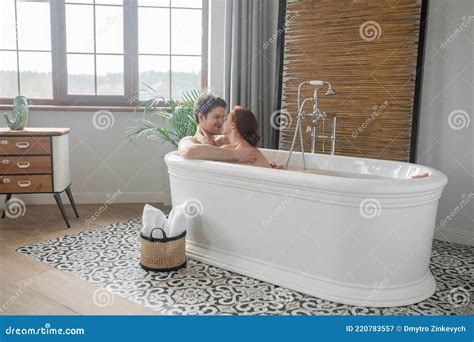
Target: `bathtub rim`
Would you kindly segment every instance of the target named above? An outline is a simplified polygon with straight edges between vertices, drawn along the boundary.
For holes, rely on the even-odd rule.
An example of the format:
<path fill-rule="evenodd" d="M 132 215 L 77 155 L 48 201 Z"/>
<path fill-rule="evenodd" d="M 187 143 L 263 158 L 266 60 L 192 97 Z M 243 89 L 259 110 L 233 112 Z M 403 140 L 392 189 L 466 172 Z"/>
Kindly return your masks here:
<path fill-rule="evenodd" d="M 191 171 L 203 175 L 207 174 L 237 180 L 260 180 L 272 185 L 292 185 L 296 184 L 300 187 L 313 190 L 323 191 L 329 194 L 341 194 L 357 196 L 370 196 L 391 197 L 395 195 L 410 196 L 433 193 L 438 200 L 441 191 L 448 181 L 446 175 L 433 168 L 421 165 L 402 162 L 344 156 L 330 156 L 324 155 L 325 157 L 382 162 L 390 164 L 394 163 L 420 167 L 430 173 L 429 177 L 418 179 L 384 179 L 348 178 L 328 175 L 310 174 L 304 174 L 296 171 L 265 168 L 241 164 L 197 159 L 186 159 L 178 155 L 177 151 L 172 151 L 165 155 L 165 161 L 170 173 L 173 169 Z M 288 151 L 261 149 L 265 151 L 282 152 Z"/>

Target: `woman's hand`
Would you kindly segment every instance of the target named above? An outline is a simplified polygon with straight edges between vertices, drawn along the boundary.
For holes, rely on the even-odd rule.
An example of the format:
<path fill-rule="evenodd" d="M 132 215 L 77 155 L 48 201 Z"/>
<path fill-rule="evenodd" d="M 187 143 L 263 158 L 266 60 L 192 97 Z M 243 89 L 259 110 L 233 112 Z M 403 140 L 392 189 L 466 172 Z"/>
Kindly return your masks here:
<path fill-rule="evenodd" d="M 411 179 L 415 179 L 427 177 L 429 176 L 429 173 L 427 172 L 423 173 L 420 173 L 422 174 L 412 176 Z"/>
<path fill-rule="evenodd" d="M 217 144 L 213 136 L 204 130 L 199 126 L 198 126 L 196 130 L 195 138 L 202 144 L 217 146 Z"/>
<path fill-rule="evenodd" d="M 274 162 L 271 162 L 270 165 L 272 168 L 277 169 L 285 169 L 285 166 L 283 164 L 279 164 Z"/>

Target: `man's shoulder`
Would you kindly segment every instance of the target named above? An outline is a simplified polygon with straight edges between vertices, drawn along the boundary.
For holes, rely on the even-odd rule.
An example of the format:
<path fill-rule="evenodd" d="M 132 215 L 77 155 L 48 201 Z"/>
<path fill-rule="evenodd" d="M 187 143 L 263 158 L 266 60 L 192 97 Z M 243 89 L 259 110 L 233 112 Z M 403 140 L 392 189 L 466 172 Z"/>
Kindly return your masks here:
<path fill-rule="evenodd" d="M 193 136 L 186 136 L 181 139 L 178 144 L 178 150 L 182 150 L 187 148 L 191 146 L 193 144 L 200 144 L 200 142 Z"/>
<path fill-rule="evenodd" d="M 200 143 L 196 137 L 192 136 L 185 136 L 187 137 L 183 137 L 180 141 L 180 143 L 186 142 L 199 143 Z"/>

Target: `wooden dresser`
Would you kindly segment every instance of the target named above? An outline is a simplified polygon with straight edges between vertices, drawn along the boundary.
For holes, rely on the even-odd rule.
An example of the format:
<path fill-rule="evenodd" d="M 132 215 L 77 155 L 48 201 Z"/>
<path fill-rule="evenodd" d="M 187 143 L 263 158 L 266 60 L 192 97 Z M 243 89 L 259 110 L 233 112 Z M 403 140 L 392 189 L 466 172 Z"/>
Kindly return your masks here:
<path fill-rule="evenodd" d="M 49 193 L 53 195 L 64 219 L 68 227 L 70 226 L 61 198 L 60 193 L 65 191 L 68 197 L 76 216 L 79 217 L 77 209 L 70 188 L 69 157 L 68 139 L 70 128 L 26 128 L 22 130 L 10 130 L 6 128 L 0 128 L 0 194 L 6 194 L 6 198 L 2 218 L 5 216 L 12 194 L 39 193 Z"/>

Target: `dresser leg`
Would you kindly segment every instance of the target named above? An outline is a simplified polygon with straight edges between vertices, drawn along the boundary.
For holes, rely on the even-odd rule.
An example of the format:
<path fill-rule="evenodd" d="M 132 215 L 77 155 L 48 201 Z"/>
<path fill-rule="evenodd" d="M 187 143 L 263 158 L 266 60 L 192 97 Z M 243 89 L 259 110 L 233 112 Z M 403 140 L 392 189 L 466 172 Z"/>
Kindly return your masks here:
<path fill-rule="evenodd" d="M 5 215 L 7 207 L 7 203 L 11 198 L 12 194 L 11 193 L 7 193 L 9 194 L 6 194 L 5 202 L 2 214 L 2 220 L 5 216 Z"/>
<path fill-rule="evenodd" d="M 73 197 L 72 193 L 70 189 L 70 186 L 68 186 L 65 191 L 66 191 L 67 196 L 71 204 L 77 218 L 79 218 L 79 216 L 77 208 L 74 200 Z"/>
<path fill-rule="evenodd" d="M 64 220 L 67 225 L 68 228 L 70 228 L 70 225 L 67 217 L 66 214 L 61 198 L 59 193 L 53 193 L 53 195 L 59 208 Z"/>

